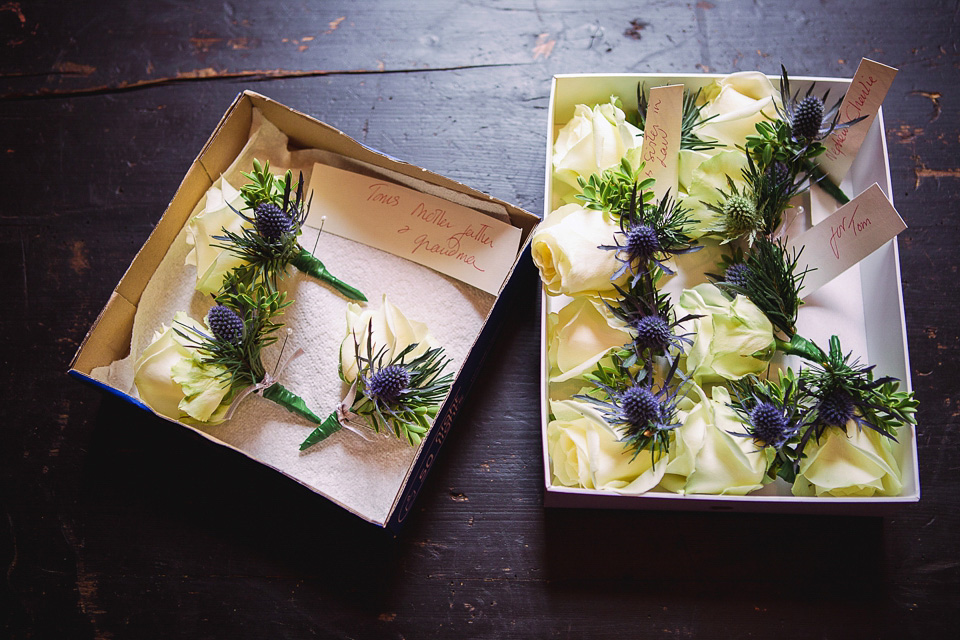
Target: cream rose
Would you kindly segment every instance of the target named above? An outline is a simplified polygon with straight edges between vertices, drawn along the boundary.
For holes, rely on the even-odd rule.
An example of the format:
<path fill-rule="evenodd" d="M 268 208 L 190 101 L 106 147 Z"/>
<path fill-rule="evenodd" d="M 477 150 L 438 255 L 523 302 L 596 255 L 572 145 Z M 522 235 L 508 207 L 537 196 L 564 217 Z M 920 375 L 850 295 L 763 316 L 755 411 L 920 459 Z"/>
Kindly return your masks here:
<path fill-rule="evenodd" d="M 184 263 L 196 266 L 197 272 L 197 280 L 196 289 L 202 293 L 216 293 L 220 289 L 224 277 L 229 271 L 242 265 L 244 261 L 232 252 L 212 246 L 220 243 L 212 237 L 223 235 L 224 229 L 239 234 L 243 228 L 253 226 L 234 212 L 229 206 L 239 209 L 244 206 L 244 202 L 238 191 L 223 179 L 207 191 L 203 208 L 199 213 L 188 221 L 186 232 L 186 243 L 192 247 Z"/>
<path fill-rule="evenodd" d="M 682 425 L 674 431 L 675 440 L 666 472 L 661 484 L 666 489 L 680 493 L 743 495 L 760 488 L 769 481 L 766 471 L 774 453 L 770 449 L 757 450 L 752 438 L 738 435 L 747 433 L 743 422 L 729 405 L 730 399 L 728 390 L 721 386 L 714 387 L 709 398 L 699 386 L 694 386 L 692 395 L 683 402 L 697 402 L 687 413 Z"/>
<path fill-rule="evenodd" d="M 537 228 L 532 239 L 532 255 L 547 292 L 552 295 L 564 294 L 569 296 L 613 290 L 612 276 L 620 267 L 616 251 L 599 249 L 599 245 L 615 245 L 614 234 L 619 232 L 619 225 L 607 215 L 599 211 L 586 209 L 575 204 L 563 206 L 549 214 Z M 625 274 L 616 284 L 622 284 L 629 275 Z"/>
<path fill-rule="evenodd" d="M 733 180 L 734 184 L 741 193 L 747 188 L 742 171 L 748 167 L 746 156 L 738 151 L 720 151 L 690 171 L 686 197 L 681 200 L 681 206 L 690 211 L 690 216 L 697 221 L 688 233 L 694 238 L 701 237 L 718 224 L 720 214 L 709 208 L 707 204 L 720 205 L 722 201 L 721 189 L 729 194 L 730 190 L 728 178 Z"/>
<path fill-rule="evenodd" d="M 414 359 L 428 350 L 439 346 L 425 324 L 407 319 L 399 309 L 387 300 L 384 294 L 381 307 L 377 310 L 363 309 L 356 303 L 347 304 L 347 332 L 340 349 L 341 363 L 341 377 L 350 384 L 356 379 L 359 371 L 356 346 L 358 343 L 360 356 L 367 359 L 370 355 L 367 348 L 368 338 L 372 329 L 373 356 L 377 356 L 383 348 L 384 363 L 391 361 L 393 357 L 410 345 L 418 344 L 407 356 L 406 361 Z"/>
<path fill-rule="evenodd" d="M 615 105 L 615 98 L 611 97 L 610 102 L 592 107 L 576 105 L 574 116 L 559 132 L 553 150 L 554 176 L 562 182 L 579 191 L 578 178 L 588 179 L 591 175 L 618 165 L 628 150 L 642 146 L 642 131 L 626 121 L 624 112 Z"/>
<path fill-rule="evenodd" d="M 717 80 L 713 86 L 707 87 L 704 93 L 707 101 L 701 112 L 702 119 L 716 116 L 697 130 L 697 135 L 704 139 L 715 139 L 731 149 L 737 146 L 745 146 L 746 136 L 756 134 L 755 124 L 776 116 L 774 98 L 779 93 L 766 76 L 758 72 L 738 72 Z"/>
<path fill-rule="evenodd" d="M 713 284 L 705 283 L 682 292 L 678 305 L 682 311 L 677 315 L 696 314 L 701 318 L 692 320 L 695 336 L 693 345 L 687 350 L 685 370 L 698 384 L 728 380 L 736 380 L 750 373 L 758 373 L 765 369 L 775 349 L 775 344 L 772 325 L 760 309 L 746 297 L 738 295 L 731 301 Z"/>
<path fill-rule="evenodd" d="M 891 451 L 891 441 L 871 428 L 860 428 L 852 419 L 844 429 L 827 428 L 818 441 L 814 437 L 807 443 L 792 490 L 797 496 L 850 496 L 861 497 L 877 495 L 899 495 L 902 489 L 902 473 Z"/>
<path fill-rule="evenodd" d="M 564 486 L 613 491 L 625 494 L 638 494 L 648 491 L 658 484 L 666 468 L 666 461 L 661 453 L 655 460 L 647 449 L 634 456 L 619 440 L 617 433 L 608 425 L 600 414 L 587 404 L 571 400 L 550 402 L 553 418 L 547 426 L 548 447 L 554 483 Z"/>
<path fill-rule="evenodd" d="M 134 380 L 140 398 L 158 413 L 174 419 L 183 419 L 214 424 L 222 422 L 229 407 L 230 385 L 228 380 L 221 376 L 226 369 L 204 363 L 197 350 L 186 347 L 188 341 L 171 327 L 164 326 L 161 331 L 155 332 L 153 340 L 136 362 Z M 181 330 L 188 331 L 185 327 L 191 327 L 210 335 L 210 329 L 194 320 L 181 311 L 174 316 L 174 323 L 181 326 Z"/>
<path fill-rule="evenodd" d="M 547 323 L 548 357 L 551 368 L 551 382 L 562 382 L 590 372 L 604 355 L 612 349 L 628 344 L 633 340 L 623 323 L 614 318 L 602 301 L 584 297 L 578 297 L 557 312 L 548 314 Z"/>

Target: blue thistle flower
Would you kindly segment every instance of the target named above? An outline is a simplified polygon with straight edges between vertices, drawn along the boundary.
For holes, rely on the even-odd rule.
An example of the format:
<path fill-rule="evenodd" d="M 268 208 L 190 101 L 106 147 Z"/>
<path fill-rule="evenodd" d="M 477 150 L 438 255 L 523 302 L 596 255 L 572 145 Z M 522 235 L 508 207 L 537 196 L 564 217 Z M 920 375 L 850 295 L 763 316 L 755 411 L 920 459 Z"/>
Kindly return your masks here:
<path fill-rule="evenodd" d="M 209 325 L 216 339 L 223 341 L 236 346 L 242 342 L 244 331 L 244 323 L 242 318 L 233 310 L 228 307 L 221 304 L 218 304 L 208 311 L 207 320 Z"/>
<path fill-rule="evenodd" d="M 724 280 L 731 285 L 742 288 L 746 288 L 748 284 L 748 279 L 751 272 L 750 267 L 744 263 L 738 263 L 729 266 L 726 270 L 724 276 Z"/>
<path fill-rule="evenodd" d="M 400 395 L 409 387 L 411 379 L 410 372 L 401 364 L 391 364 L 380 369 L 372 374 L 366 384 L 366 394 L 370 397 L 389 405 L 395 402 Z"/>
<path fill-rule="evenodd" d="M 275 243 L 294 230 L 294 225 L 292 219 L 278 206 L 268 202 L 258 204 L 254 210 L 254 225 L 261 236 L 268 242 Z"/>

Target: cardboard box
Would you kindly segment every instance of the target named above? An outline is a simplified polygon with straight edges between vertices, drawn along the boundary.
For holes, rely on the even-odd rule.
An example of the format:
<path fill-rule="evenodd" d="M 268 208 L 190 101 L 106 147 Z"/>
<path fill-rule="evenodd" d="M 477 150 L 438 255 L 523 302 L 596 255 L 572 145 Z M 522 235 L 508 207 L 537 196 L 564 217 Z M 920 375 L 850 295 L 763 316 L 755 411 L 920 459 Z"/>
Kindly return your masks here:
<path fill-rule="evenodd" d="M 903 490 L 898 497 L 793 497 L 788 484 L 780 480 L 753 494 L 742 496 L 682 495 L 654 490 L 637 496 L 620 495 L 613 492 L 554 486 L 547 441 L 548 403 L 547 314 L 562 307 L 563 302 L 542 292 L 542 351 L 541 364 L 542 396 L 541 400 L 545 498 L 545 506 L 681 510 L 724 510 L 804 513 L 883 514 L 896 505 L 918 501 L 920 495 L 915 428 L 900 428 L 894 454 L 902 470 Z M 895 238 L 844 274 L 846 284 L 835 281 L 822 287 L 823 299 L 835 300 L 839 305 L 835 310 L 857 327 L 839 335 L 846 351 L 855 344 L 863 345 L 864 353 L 854 350 L 862 362 L 876 365 L 876 374 L 899 378 L 902 389 L 911 389 L 911 385 L 897 243 Z M 545 216 L 555 208 L 552 191 L 552 149 L 557 133 L 572 117 L 577 104 L 593 105 L 609 101 L 611 95 L 619 96 L 626 112 L 636 111 L 636 86 L 642 82 L 647 87 L 681 83 L 694 90 L 723 76 L 717 75 L 678 75 L 634 74 L 602 75 L 581 74 L 555 76 L 550 99 L 545 182 Z M 856 159 L 841 186 L 852 197 L 876 182 L 892 202 L 892 192 L 883 122 L 882 110 L 873 123 Z M 831 78 L 791 77 L 791 88 L 795 90 L 816 81 L 818 95 L 828 88 L 832 97 L 842 96 L 851 81 Z M 801 307 L 799 324 L 803 335 L 825 346 L 833 327 L 803 327 L 804 311 Z M 858 282 L 862 295 L 853 299 L 836 287 Z M 770 77 L 775 86 L 779 86 L 779 77 Z"/>
<path fill-rule="evenodd" d="M 124 358 L 130 349 L 134 320 L 145 288 L 201 198 L 240 153 L 247 141 L 255 110 L 289 138 L 290 145 L 297 148 L 329 151 L 484 202 L 503 206 L 511 225 L 520 229 L 520 248 L 508 276 L 486 315 L 458 371 L 450 392 L 427 436 L 416 451 L 398 486 L 379 487 L 392 501 L 386 513 L 373 514 L 364 512 L 331 498 L 360 517 L 379 526 L 395 530 L 405 521 L 442 444 L 453 425 L 455 417 L 508 310 L 510 296 L 515 295 L 512 275 L 520 260 L 529 260 L 528 237 L 539 218 L 532 214 L 441 176 L 374 151 L 327 125 L 258 94 L 247 91 L 238 95 L 190 168 L 163 216 L 119 283 L 74 357 L 69 374 L 150 411 L 148 407 L 125 390 L 113 387 L 92 377 L 93 370 Z M 317 492 L 326 495 L 315 484 L 257 455 L 227 443 L 203 430 L 167 419 L 204 436 L 212 442 L 235 450 L 275 469 Z M 334 407 L 314 407 L 317 412 L 330 411 Z M 336 369 L 316 375 L 336 376 Z M 304 424 L 303 437 L 313 427 Z M 334 436 L 355 437 L 344 431 Z M 339 350 L 339 342 L 329 348 Z M 347 280 L 350 273 L 340 273 Z"/>

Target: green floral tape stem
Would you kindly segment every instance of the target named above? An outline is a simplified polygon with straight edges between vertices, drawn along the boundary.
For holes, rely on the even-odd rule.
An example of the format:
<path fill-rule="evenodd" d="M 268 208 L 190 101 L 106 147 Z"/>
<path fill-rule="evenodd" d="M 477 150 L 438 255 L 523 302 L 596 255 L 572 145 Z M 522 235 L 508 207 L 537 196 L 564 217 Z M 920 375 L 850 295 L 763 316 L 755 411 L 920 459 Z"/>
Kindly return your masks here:
<path fill-rule="evenodd" d="M 333 412 L 315 428 L 301 444 L 299 448 L 302 451 L 323 440 L 343 428 L 339 421 L 336 412 Z"/>
<path fill-rule="evenodd" d="M 276 383 L 264 390 L 263 397 L 276 403 L 291 412 L 305 418 L 315 424 L 322 424 L 322 419 L 309 409 L 301 397 L 293 393 L 287 389 L 280 383 Z"/>
<path fill-rule="evenodd" d="M 293 259 L 291 263 L 298 269 L 303 272 L 316 278 L 328 283 L 341 293 L 352 300 L 367 301 L 367 299 L 362 292 L 344 282 L 330 273 L 322 262 L 305 249 L 301 248 L 299 252 Z"/>
<path fill-rule="evenodd" d="M 798 334 L 794 334 L 788 342 L 776 339 L 776 349 L 788 355 L 796 355 L 812 362 L 821 363 L 825 361 L 827 357 L 820 347 L 811 341 L 803 337 Z"/>

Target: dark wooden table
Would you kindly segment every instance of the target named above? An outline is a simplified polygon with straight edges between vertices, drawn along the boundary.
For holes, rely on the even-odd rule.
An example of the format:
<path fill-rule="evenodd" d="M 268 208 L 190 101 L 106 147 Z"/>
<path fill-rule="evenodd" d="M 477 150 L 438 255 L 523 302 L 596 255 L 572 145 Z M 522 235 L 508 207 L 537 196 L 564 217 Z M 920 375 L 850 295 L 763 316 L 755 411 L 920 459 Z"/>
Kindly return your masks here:
<path fill-rule="evenodd" d="M 957 2 L 848 1 L 581 2 L 117 2 L 75 3 L 23 0 L 0 3 L 0 174 L 3 422 L 0 428 L 0 618 L 4 634 L 20 638 L 285 637 L 384 638 L 467 637 L 599 638 L 652 637 L 943 638 L 960 623 L 960 544 L 958 535 L 960 416 L 957 300 L 960 102 Z M 322 119 L 371 146 L 541 214 L 548 92 L 553 73 L 778 71 L 781 61 L 796 75 L 851 76 L 863 55 L 901 69 L 884 105 L 895 201 L 909 225 L 900 245 L 913 383 L 919 401 L 922 501 L 886 518 L 545 510 L 542 506 L 538 398 L 538 308 L 535 273 L 525 272 L 528 295 L 518 303 L 400 537 L 393 539 L 286 479 L 66 378 L 68 362 L 111 291 L 164 209 L 197 152 L 237 92 L 248 87 Z"/>

